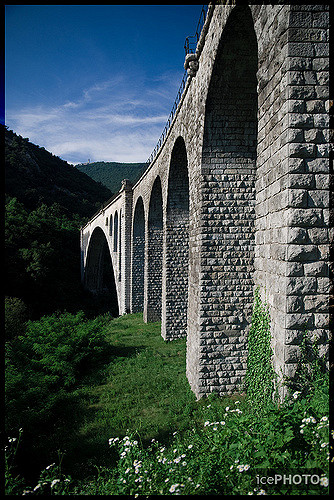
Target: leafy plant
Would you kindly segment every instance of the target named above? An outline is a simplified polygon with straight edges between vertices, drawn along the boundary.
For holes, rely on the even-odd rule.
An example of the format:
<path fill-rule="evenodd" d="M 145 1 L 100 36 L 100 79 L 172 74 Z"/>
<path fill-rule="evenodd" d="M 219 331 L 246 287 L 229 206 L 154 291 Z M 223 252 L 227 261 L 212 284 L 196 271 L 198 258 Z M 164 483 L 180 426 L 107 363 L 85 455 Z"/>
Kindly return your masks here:
<path fill-rule="evenodd" d="M 246 390 L 248 399 L 250 403 L 256 410 L 271 405 L 274 392 L 275 373 L 272 364 L 271 334 L 270 331 L 270 317 L 267 304 L 262 303 L 260 296 L 260 290 L 258 286 L 254 293 L 254 299 L 251 326 L 248 336 L 248 348 L 247 369 L 244 381 L 244 386 Z"/>

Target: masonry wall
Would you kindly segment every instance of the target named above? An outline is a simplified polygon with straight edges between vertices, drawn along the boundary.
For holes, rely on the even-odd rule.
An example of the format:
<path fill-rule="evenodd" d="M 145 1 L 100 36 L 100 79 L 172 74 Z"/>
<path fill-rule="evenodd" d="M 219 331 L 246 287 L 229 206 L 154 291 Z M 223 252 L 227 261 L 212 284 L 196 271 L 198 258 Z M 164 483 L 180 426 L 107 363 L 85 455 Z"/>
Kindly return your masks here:
<path fill-rule="evenodd" d="M 329 288 L 327 259 L 328 245 L 328 183 L 328 152 L 323 133 L 327 123 L 325 115 L 325 102 L 328 97 L 328 88 L 324 85 L 328 76 L 324 70 L 329 67 L 324 56 L 328 55 L 327 33 L 328 19 L 325 6 L 294 6 L 281 8 L 274 15 L 266 16 L 266 28 L 280 41 L 269 44 L 266 38 L 260 39 L 259 106 L 259 130 L 257 176 L 256 239 L 255 280 L 262 285 L 263 294 L 270 306 L 272 341 L 275 355 L 273 361 L 276 371 L 281 375 L 293 375 L 300 352 L 299 347 L 305 329 L 325 346 L 326 340 L 326 322 L 322 322 L 328 309 L 328 298 L 321 292 Z M 276 70 L 273 76 L 262 67 L 267 60 Z M 318 279 L 325 284 L 324 290 L 317 283 Z M 317 108 L 322 113 L 314 117 Z M 320 181 L 317 175 L 323 175 Z"/>
<path fill-rule="evenodd" d="M 299 351 L 297 345 L 305 328 L 318 344 L 322 353 L 328 349 L 329 329 L 329 294 L 330 290 L 329 267 L 329 119 L 328 111 L 329 57 L 329 7 L 324 5 L 301 6 L 293 5 L 290 12 L 288 38 L 289 42 L 288 60 L 289 134 L 288 159 L 289 169 L 288 183 L 289 191 L 289 207 L 286 214 L 286 219 L 289 224 L 287 258 L 288 264 L 286 324 L 287 330 L 285 360 L 285 372 L 289 374 L 294 372 L 295 366 Z"/>

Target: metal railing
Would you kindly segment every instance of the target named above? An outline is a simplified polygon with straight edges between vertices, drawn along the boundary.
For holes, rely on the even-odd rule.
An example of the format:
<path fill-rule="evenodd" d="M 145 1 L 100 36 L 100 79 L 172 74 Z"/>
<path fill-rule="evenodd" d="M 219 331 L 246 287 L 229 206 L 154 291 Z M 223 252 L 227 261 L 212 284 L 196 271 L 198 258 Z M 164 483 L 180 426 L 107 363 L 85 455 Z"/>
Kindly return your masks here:
<path fill-rule="evenodd" d="M 176 112 L 177 108 L 186 85 L 187 77 L 188 76 L 187 71 L 185 71 L 182 78 L 178 91 L 178 92 L 165 126 L 157 143 L 154 149 L 141 170 L 136 182 L 137 182 L 149 166 L 154 160 L 164 141 L 166 137 Z M 187 56 L 188 53 L 194 53 L 195 50 L 200 37 L 201 31 L 203 27 L 208 9 L 208 5 L 203 5 L 200 16 L 197 26 L 195 35 L 190 35 L 186 37 L 184 48 Z M 196 39 L 192 42 L 189 41 L 190 37 Z"/>
<path fill-rule="evenodd" d="M 190 35 L 186 37 L 184 46 L 185 52 L 186 55 L 191 53 L 195 53 L 198 41 L 199 41 L 200 35 L 205 21 L 208 8 L 208 5 L 203 5 L 200 16 L 195 35 Z M 195 39 L 191 41 L 190 40 L 190 39 Z"/>

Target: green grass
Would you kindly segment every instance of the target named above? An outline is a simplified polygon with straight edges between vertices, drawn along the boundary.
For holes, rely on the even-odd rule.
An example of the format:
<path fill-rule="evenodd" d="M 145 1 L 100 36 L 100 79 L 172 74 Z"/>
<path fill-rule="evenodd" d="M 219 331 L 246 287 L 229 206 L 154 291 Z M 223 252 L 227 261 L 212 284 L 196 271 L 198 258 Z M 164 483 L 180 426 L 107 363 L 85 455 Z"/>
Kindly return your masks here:
<path fill-rule="evenodd" d="M 110 452 L 108 448 L 108 441 L 111 436 L 123 436 L 128 432 L 139 432 L 143 445 L 154 438 L 164 443 L 174 431 L 188 429 L 194 422 L 194 413 L 199 406 L 186 378 L 186 340 L 182 339 L 171 342 L 164 341 L 161 335 L 161 322 L 145 324 L 142 319 L 142 313 L 117 318 L 111 321 L 106 338 L 111 347 L 109 358 L 83 379 L 80 385 L 72 394 L 72 403 L 76 402 L 75 417 L 74 433 L 66 443 L 67 454 L 64 460 L 65 466 L 71 469 L 72 474 L 83 473 L 82 467 L 86 470 L 87 462 L 104 464 L 110 461 Z"/>

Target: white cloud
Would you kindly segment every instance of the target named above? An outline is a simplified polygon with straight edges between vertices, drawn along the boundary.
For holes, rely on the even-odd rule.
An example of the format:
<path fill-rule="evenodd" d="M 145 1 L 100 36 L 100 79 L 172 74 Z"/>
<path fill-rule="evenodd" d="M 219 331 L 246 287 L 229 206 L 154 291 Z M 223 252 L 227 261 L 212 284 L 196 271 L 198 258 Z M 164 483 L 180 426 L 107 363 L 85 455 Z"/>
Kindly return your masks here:
<path fill-rule="evenodd" d="M 149 157 L 159 138 L 167 119 L 177 92 L 180 75 L 166 74 L 147 82 L 142 78 L 136 79 L 118 75 L 108 80 L 96 83 L 90 87 L 82 90 L 76 98 L 55 105 L 39 104 L 21 109 L 6 109 L 6 123 L 11 130 L 25 137 L 29 137 L 30 141 L 43 147 L 71 163 L 85 162 L 88 158 L 92 161 L 144 162 Z"/>

